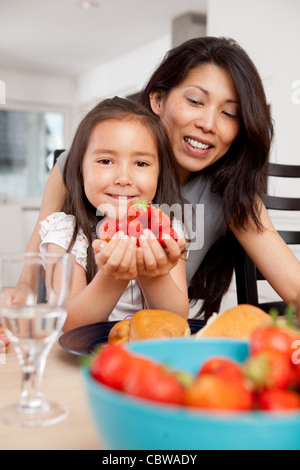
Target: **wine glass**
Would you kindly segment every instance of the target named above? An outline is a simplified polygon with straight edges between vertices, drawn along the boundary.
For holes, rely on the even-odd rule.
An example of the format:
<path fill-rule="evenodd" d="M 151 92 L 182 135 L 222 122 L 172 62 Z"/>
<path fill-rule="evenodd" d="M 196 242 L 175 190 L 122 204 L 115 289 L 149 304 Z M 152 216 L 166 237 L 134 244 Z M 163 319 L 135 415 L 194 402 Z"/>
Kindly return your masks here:
<path fill-rule="evenodd" d="M 60 334 L 66 315 L 65 307 L 70 288 L 72 269 L 72 258 L 70 254 L 54 253 L 23 253 L 4 255 L 0 256 L 0 319 L 15 350 L 21 366 L 22 376 L 22 386 L 20 399 L 18 403 L 0 410 L 0 420 L 11 425 L 32 427 L 37 426 L 44 426 L 58 422 L 65 418 L 67 414 L 66 409 L 58 404 L 46 402 L 42 390 L 42 379 L 47 355 Z M 21 273 L 25 271 L 30 275 L 30 284 L 19 282 Z"/>

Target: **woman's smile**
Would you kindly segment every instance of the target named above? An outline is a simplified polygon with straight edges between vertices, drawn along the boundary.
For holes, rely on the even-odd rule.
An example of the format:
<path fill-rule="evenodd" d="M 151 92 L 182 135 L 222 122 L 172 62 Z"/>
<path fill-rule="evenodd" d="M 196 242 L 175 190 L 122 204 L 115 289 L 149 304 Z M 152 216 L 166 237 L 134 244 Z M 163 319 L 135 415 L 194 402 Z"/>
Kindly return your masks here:
<path fill-rule="evenodd" d="M 202 157 L 206 157 L 210 150 L 213 149 L 213 145 L 206 140 L 202 139 L 201 140 L 196 137 L 184 137 L 184 142 L 186 147 L 186 151 L 191 153 L 191 155 L 199 156 Z"/>

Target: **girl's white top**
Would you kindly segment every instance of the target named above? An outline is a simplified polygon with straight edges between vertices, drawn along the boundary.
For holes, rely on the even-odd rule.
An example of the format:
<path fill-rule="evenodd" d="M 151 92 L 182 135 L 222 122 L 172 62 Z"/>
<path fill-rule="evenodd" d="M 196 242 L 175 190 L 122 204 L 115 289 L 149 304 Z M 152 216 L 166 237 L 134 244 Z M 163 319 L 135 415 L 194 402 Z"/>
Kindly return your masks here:
<path fill-rule="evenodd" d="M 57 212 L 52 214 L 40 223 L 40 232 L 41 240 L 40 249 L 41 253 L 47 252 L 47 246 L 49 243 L 57 245 L 66 250 L 67 250 L 74 231 L 75 223 L 75 216 L 66 214 L 62 212 Z M 137 311 L 143 308 L 141 291 L 136 280 L 131 280 L 108 319 L 110 321 L 118 321 L 132 316 Z M 86 236 L 80 230 L 77 235 L 76 240 L 70 252 L 74 257 L 76 262 L 86 270 L 87 266 L 87 254 L 88 242 Z M 172 224 L 179 237 L 183 237 L 184 233 L 181 223 L 177 222 Z"/>

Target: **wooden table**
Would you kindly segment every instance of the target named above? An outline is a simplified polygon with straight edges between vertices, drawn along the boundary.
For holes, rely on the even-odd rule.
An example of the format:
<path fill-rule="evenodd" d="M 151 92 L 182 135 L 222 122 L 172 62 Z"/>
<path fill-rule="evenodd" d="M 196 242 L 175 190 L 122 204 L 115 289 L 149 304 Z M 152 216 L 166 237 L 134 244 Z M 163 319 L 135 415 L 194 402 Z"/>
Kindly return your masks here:
<path fill-rule="evenodd" d="M 33 428 L 25 428 L 9 426 L 0 422 L 0 450 L 98 450 L 103 448 L 93 423 L 88 405 L 84 386 L 79 369 L 79 359 L 61 348 L 58 344 L 55 344 L 47 359 L 43 383 L 43 390 L 47 400 L 55 401 L 65 406 L 68 410 L 68 416 L 64 421 L 50 426 Z M 5 360 L 0 362 L 0 407 L 11 404 L 18 401 L 21 388 L 21 370 L 14 349 L 10 346 L 9 352 L 5 355 Z"/>

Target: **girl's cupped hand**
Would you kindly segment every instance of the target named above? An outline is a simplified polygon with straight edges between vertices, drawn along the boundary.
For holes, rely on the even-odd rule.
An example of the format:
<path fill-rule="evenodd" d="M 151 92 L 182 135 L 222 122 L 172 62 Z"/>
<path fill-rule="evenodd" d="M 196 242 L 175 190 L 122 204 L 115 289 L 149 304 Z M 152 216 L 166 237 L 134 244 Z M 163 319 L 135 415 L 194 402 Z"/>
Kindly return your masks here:
<path fill-rule="evenodd" d="M 127 280 L 131 280 L 137 278 L 137 266 L 135 253 L 136 251 L 136 239 L 128 236 L 121 232 L 117 232 L 108 244 L 98 239 L 93 241 L 93 248 L 95 255 L 95 259 L 96 263 L 106 275 L 116 279 Z"/>
<path fill-rule="evenodd" d="M 177 263 L 186 244 L 185 239 L 180 239 L 178 243 L 170 237 L 164 237 L 166 248 L 162 248 L 159 242 L 153 233 L 149 230 L 145 230 L 139 239 L 140 246 L 137 250 L 136 256 L 138 275 L 148 277 L 158 277 L 167 275 L 170 271 Z"/>
<path fill-rule="evenodd" d="M 155 236 L 150 230 L 145 230 L 143 235 L 139 239 L 140 243 L 140 247 L 136 247 L 136 239 L 128 237 L 121 232 L 118 232 L 109 243 L 98 239 L 94 240 L 93 245 L 96 263 L 103 271 L 106 275 L 120 279 L 135 279 L 140 276 L 151 277 L 166 276 L 177 263 L 186 246 L 186 242 L 184 238 L 179 239 L 177 242 L 170 237 L 163 239 L 167 248 L 163 249 Z"/>

